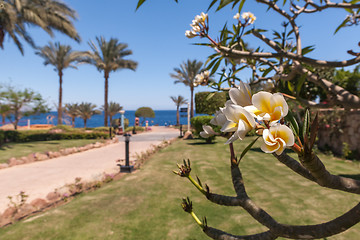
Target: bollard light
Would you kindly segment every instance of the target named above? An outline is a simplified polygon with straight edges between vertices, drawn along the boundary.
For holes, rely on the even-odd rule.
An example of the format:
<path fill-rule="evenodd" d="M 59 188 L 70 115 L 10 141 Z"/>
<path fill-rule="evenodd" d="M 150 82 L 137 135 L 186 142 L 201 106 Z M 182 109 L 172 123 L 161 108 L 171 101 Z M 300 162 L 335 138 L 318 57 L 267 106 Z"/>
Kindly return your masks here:
<path fill-rule="evenodd" d="M 179 128 L 180 130 L 180 137 L 183 137 L 182 124 L 181 123 Z"/>
<path fill-rule="evenodd" d="M 129 144 L 131 135 L 127 133 L 123 135 L 125 138 L 125 167 L 124 165 L 120 165 L 120 172 L 126 172 L 131 173 L 134 168 L 134 166 L 133 165 L 129 165 Z"/>

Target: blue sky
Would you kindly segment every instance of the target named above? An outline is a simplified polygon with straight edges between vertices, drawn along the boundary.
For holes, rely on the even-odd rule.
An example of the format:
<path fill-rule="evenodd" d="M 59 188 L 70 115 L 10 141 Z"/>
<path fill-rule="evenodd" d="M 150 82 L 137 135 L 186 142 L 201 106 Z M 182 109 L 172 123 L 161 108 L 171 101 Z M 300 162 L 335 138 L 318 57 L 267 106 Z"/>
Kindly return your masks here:
<path fill-rule="evenodd" d="M 107 39 L 114 37 L 127 44 L 134 54 L 127 58 L 139 62 L 136 72 L 126 69 L 111 73 L 109 81 L 109 100 L 118 102 L 128 110 L 134 110 L 142 106 L 148 106 L 158 110 L 170 110 L 176 108 L 169 96 L 181 95 L 190 100 L 190 93 L 189 88 L 181 84 L 175 84 L 169 74 L 184 61 L 188 59 L 195 59 L 205 62 L 208 55 L 214 53 L 210 48 L 192 45 L 194 42 L 207 42 L 200 38 L 187 39 L 184 34 L 195 15 L 207 10 L 210 1 L 180 0 L 178 4 L 171 0 L 147 0 L 139 10 L 135 11 L 137 1 L 100 0 L 66 0 L 65 3 L 78 12 L 78 19 L 74 24 L 82 39 L 80 44 L 59 33 L 53 39 L 39 29 L 29 27 L 29 31 L 39 47 L 50 41 L 59 41 L 63 44 L 70 44 L 74 50 L 89 50 L 87 42 L 98 36 L 103 36 Z M 30 88 L 40 93 L 54 110 L 58 100 L 58 77 L 52 66 L 44 66 L 41 58 L 34 54 L 34 50 L 24 42 L 25 52 L 23 57 L 13 42 L 6 38 L 0 59 L 0 83 L 10 84 L 20 88 Z M 347 12 L 330 10 L 313 16 L 309 15 L 299 18 L 302 32 L 303 46 L 316 44 L 316 50 L 310 56 L 328 60 L 337 60 L 350 58 L 346 51 L 350 49 L 358 51 L 356 47 L 359 40 L 353 37 L 358 28 L 354 27 L 340 30 L 339 34 L 333 35 L 334 30 L 345 17 Z M 73 69 L 64 70 L 63 97 L 63 103 L 91 102 L 100 106 L 104 103 L 104 75 L 91 65 L 80 65 L 77 70 Z M 242 11 L 252 11 L 257 17 L 255 27 L 266 29 L 280 29 L 280 23 L 284 20 L 276 14 L 271 12 L 267 12 L 265 7 L 252 1 L 247 1 Z M 209 11 L 210 29 L 210 34 L 215 39 L 225 22 L 234 23 L 233 16 L 237 11 L 227 8 L 219 12 Z M 257 47 L 258 43 L 257 39 L 249 38 L 248 41 L 251 47 Z M 246 72 L 238 74 L 244 81 L 249 78 Z M 212 91 L 205 87 L 197 87 L 195 91 Z M 270 36 L 270 31 L 265 35 Z"/>

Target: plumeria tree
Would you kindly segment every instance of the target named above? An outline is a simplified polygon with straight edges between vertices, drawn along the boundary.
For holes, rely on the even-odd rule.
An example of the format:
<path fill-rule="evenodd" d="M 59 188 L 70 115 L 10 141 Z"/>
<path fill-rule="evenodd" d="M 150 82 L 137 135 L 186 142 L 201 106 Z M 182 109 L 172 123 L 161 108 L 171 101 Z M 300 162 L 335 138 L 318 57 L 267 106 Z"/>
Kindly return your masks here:
<path fill-rule="evenodd" d="M 204 126 L 202 136 L 209 137 L 215 134 L 227 138 L 230 154 L 231 176 L 236 196 L 225 196 L 211 192 L 209 186 L 203 186 L 200 180 L 196 181 L 191 175 L 190 161 L 185 161 L 175 173 L 190 180 L 199 191 L 210 201 L 220 205 L 241 207 L 258 222 L 267 228 L 265 232 L 244 236 L 236 236 L 208 226 L 206 218 L 201 221 L 194 212 L 189 198 L 183 199 L 183 209 L 190 214 L 207 235 L 214 239 L 275 239 L 280 237 L 294 239 L 312 239 L 325 238 L 345 231 L 360 221 L 360 203 L 342 215 L 330 221 L 312 225 L 291 225 L 278 222 L 272 216 L 253 201 L 247 193 L 239 164 L 242 158 L 259 138 L 262 138 L 261 148 L 264 153 L 271 154 L 280 162 L 297 174 L 323 187 L 355 194 L 360 194 L 360 181 L 331 174 L 324 165 L 313 150 L 319 125 L 317 115 L 311 117 L 309 109 L 301 119 L 294 118 L 286 98 L 312 108 L 340 106 L 346 109 L 360 108 L 360 100 L 359 96 L 346 90 L 335 82 L 324 72 L 324 68 L 348 67 L 360 63 L 360 53 L 351 49 L 347 51 L 350 59 L 331 61 L 305 56 L 313 50 L 313 46 L 302 46 L 301 29 L 298 23 L 299 16 L 306 16 L 323 11 L 333 10 L 342 11 L 347 14 L 339 26 L 334 26 L 334 33 L 339 34 L 342 28 L 360 24 L 360 1 L 341 1 L 333 2 L 328 0 L 320 1 L 301 0 L 295 1 L 257 0 L 258 6 L 264 6 L 270 13 L 280 15 L 284 20 L 280 28 L 270 32 L 253 26 L 257 18 L 250 12 L 241 11 L 248 1 L 244 0 L 211 0 L 209 9 L 215 6 L 220 10 L 229 5 L 237 8 L 239 12 L 234 15 L 232 27 L 225 24 L 218 37 L 209 35 L 209 15 L 205 13 L 198 14 L 190 25 L 191 29 L 185 32 L 185 37 L 206 39 L 200 44 L 213 48 L 215 53 L 208 57 L 207 67 L 210 72 L 209 76 L 220 72 L 220 77 L 213 82 L 204 77 L 202 84 L 207 85 L 215 90 L 228 90 L 230 99 L 223 107 L 219 109 L 211 123 L 221 127 L 221 132 L 216 132 L 209 126 Z M 301 90 L 307 88 L 310 83 L 325 91 L 326 103 L 304 99 Z M 235 158 L 234 141 L 242 141 L 248 131 L 255 129 L 259 137 L 243 150 L 239 158 Z M 252 95 L 250 87 L 239 78 L 237 73 L 244 69 L 251 69 L 251 85 L 255 87 L 256 83 L 262 83 L 268 91 L 259 91 Z M 246 42 L 250 37 L 258 39 L 261 44 L 258 48 L 251 49 Z M 290 95 L 275 91 L 280 85 L 287 85 Z M 298 160 L 291 157 L 284 151 L 288 147 L 298 155 Z M 138 7 L 145 1 L 138 2 Z"/>

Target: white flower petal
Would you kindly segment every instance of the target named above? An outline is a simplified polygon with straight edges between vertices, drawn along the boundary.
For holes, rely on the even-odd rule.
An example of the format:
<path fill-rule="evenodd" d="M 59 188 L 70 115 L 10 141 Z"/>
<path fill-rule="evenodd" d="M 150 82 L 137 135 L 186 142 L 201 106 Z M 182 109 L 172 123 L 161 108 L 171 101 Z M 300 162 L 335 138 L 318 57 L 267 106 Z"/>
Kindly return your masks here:
<path fill-rule="evenodd" d="M 274 94 L 273 94 L 271 99 L 270 104 L 273 109 L 278 106 L 282 106 L 283 116 L 284 118 L 288 113 L 288 105 L 283 96 L 281 93 L 276 93 Z"/>
<path fill-rule="evenodd" d="M 227 144 L 232 143 L 238 139 L 239 139 L 239 137 L 236 131 L 227 141 L 225 144 Z"/>
<path fill-rule="evenodd" d="M 223 126 L 221 130 L 223 132 L 233 132 L 237 130 L 237 124 L 231 121 L 227 121 Z"/>
<path fill-rule="evenodd" d="M 210 135 L 215 135 L 216 133 L 211 126 L 205 125 L 202 126 L 202 127 L 205 132 Z"/>
<path fill-rule="evenodd" d="M 272 94 L 268 92 L 260 91 L 252 96 L 252 102 L 255 107 L 262 112 L 268 113 L 272 112 L 272 110 L 270 106 L 271 98 L 272 98 Z"/>
<path fill-rule="evenodd" d="M 210 137 L 210 135 L 204 131 L 200 132 L 199 134 L 202 138 L 206 138 Z"/>

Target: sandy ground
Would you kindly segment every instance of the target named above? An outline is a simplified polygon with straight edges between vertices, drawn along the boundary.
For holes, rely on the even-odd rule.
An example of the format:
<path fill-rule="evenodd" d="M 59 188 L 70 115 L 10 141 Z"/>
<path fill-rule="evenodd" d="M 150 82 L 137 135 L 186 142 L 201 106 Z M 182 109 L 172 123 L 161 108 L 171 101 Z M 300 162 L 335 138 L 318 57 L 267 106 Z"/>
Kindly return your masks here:
<path fill-rule="evenodd" d="M 27 202 L 31 202 L 35 198 L 45 198 L 48 193 L 60 188 L 69 183 L 74 183 L 75 178 L 79 177 L 86 181 L 90 181 L 98 179 L 102 177 L 104 173 L 114 173 L 119 171 L 116 160 L 125 159 L 125 148 L 124 137 L 119 137 L 120 142 L 100 148 L 90 150 L 83 152 L 44 161 L 16 166 L 0 170 L 0 213 L 4 211 L 8 206 L 9 202 L 8 196 L 13 196 L 18 195 L 20 191 L 24 191 L 29 197 Z M 159 126 L 161 127 L 152 127 L 152 131 L 131 136 L 130 149 L 130 160 L 133 160 L 137 153 L 139 154 L 155 145 L 159 144 L 164 140 L 172 139 L 179 135 L 179 131 L 175 129 Z"/>

